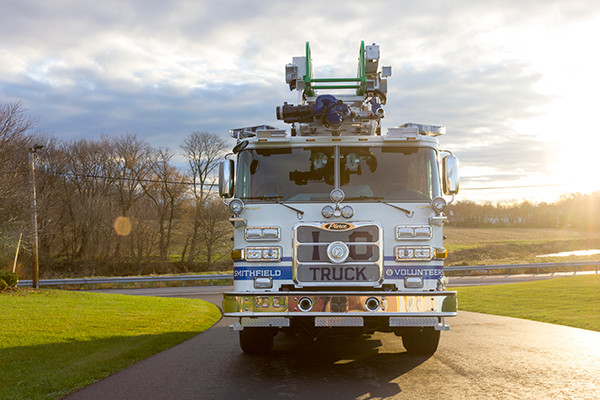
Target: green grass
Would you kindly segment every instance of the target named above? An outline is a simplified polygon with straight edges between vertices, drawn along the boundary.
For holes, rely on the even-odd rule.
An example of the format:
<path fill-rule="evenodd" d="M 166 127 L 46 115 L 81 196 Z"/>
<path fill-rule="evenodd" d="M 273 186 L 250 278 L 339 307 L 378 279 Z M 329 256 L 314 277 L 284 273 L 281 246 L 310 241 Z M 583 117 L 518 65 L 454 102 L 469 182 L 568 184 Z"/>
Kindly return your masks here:
<path fill-rule="evenodd" d="M 132 296 L 52 290 L 20 290 L 0 293 L 0 399 L 55 399 L 105 377 L 134 363 L 186 340 L 209 328 L 220 319 L 218 307 L 200 300 Z"/>
<path fill-rule="evenodd" d="M 591 330 L 600 331 L 600 275 L 583 275 L 577 276 L 540 281 L 490 286 L 468 287 L 457 288 L 458 294 L 459 309 L 469 311 L 514 317 L 563 325 Z"/>

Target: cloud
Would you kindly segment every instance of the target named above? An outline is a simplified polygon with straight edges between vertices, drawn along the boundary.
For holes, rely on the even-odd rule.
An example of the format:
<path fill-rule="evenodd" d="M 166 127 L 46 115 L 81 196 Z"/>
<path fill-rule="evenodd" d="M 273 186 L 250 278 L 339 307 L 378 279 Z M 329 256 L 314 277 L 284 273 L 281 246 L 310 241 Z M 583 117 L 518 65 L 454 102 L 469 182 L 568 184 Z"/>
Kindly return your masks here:
<path fill-rule="evenodd" d="M 194 129 L 226 134 L 228 129 L 264 123 L 283 126 L 274 116 L 274 108 L 285 101 L 296 103 L 296 94 L 288 91 L 283 78 L 283 67 L 294 56 L 303 56 L 306 40 L 311 42 L 315 74 L 321 77 L 354 75 L 360 39 L 381 44 L 382 64 L 394 66 L 384 124 L 388 128 L 408 121 L 447 125 L 449 134 L 441 138 L 443 145 L 454 148 L 467 168 L 497 167 L 496 177 L 516 179 L 547 171 L 549 148 L 541 138 L 515 128 L 519 122 L 534 117 L 556 94 L 538 89 L 551 75 L 534 59 L 541 48 L 557 46 L 556 55 L 569 43 L 546 44 L 545 37 L 560 37 L 563 30 L 599 16 L 600 4 L 594 1 L 571 2 L 538 0 L 473 2 L 469 1 L 393 2 L 348 0 L 343 7 L 333 2 L 241 1 L 137 1 L 5 0 L 0 28 L 0 56 L 6 61 L 0 72 L 0 103 L 21 99 L 39 123 L 39 129 L 65 139 L 134 132 L 157 146 L 177 148 L 182 138 Z M 561 61 L 553 52 L 548 60 Z"/>

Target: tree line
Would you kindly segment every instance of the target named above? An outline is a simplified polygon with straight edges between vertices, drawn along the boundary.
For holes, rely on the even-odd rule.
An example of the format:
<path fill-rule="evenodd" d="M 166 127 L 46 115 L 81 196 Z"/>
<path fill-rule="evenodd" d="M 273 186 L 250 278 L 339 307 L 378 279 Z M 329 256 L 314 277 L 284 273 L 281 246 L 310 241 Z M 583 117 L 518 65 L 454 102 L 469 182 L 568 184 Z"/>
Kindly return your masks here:
<path fill-rule="evenodd" d="M 232 268 L 228 257 L 232 229 L 227 220 L 229 212 L 211 188 L 216 182 L 216 166 L 228 146 L 219 136 L 205 132 L 191 132 L 180 145 L 187 164 L 187 168 L 177 168 L 173 161 L 174 153 L 167 148 L 156 148 L 133 134 L 66 141 L 34 131 L 34 120 L 27 116 L 20 101 L 0 106 L 0 269 L 11 269 L 19 246 L 17 263 L 22 265 L 21 276 L 30 277 L 32 249 L 31 150 L 36 145 L 44 146 L 33 154 L 36 161 L 37 216 L 41 277 L 145 274 L 191 272 Z M 482 204 L 469 201 L 458 201 L 447 208 L 448 224 L 467 227 L 504 226 L 600 230 L 600 192 L 590 194 L 571 194 L 554 203 Z"/>
<path fill-rule="evenodd" d="M 560 200 L 552 203 L 534 203 L 527 201 L 515 204 L 482 204 L 469 201 L 460 201 L 449 206 L 446 212 L 449 216 L 448 224 L 456 226 L 471 227 L 481 227 L 492 226 L 550 228 L 568 228 L 591 231 L 600 231 L 600 191 L 589 194 L 573 194 L 563 195 Z"/>
<path fill-rule="evenodd" d="M 229 212 L 211 188 L 215 182 L 216 167 L 227 146 L 224 140 L 214 134 L 196 131 L 189 134 L 180 146 L 187 163 L 187 168 L 177 168 L 173 162 L 174 153 L 167 148 L 157 148 L 131 133 L 97 139 L 59 140 L 52 136 L 33 131 L 34 122 L 25 112 L 21 102 L 0 105 L 0 258 L 3 268 L 12 267 L 18 244 L 23 237 L 17 262 L 22 265 L 21 275 L 28 276 L 32 253 L 32 177 L 31 156 L 35 157 L 35 173 L 40 264 L 40 277 L 147 274 L 152 273 L 179 273 L 230 267 L 229 246 L 232 231 L 228 220 Z"/>

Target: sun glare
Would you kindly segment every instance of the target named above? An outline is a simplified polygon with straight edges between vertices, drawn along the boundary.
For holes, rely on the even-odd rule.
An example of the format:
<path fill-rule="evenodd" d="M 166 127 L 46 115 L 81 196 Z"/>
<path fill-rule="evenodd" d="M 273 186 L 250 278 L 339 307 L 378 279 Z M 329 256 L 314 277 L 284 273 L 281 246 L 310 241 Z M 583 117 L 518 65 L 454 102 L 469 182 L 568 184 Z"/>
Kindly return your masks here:
<path fill-rule="evenodd" d="M 581 139 L 576 141 L 572 140 L 562 144 L 560 152 L 557 154 L 556 167 L 555 165 L 557 180 L 565 184 L 564 188 L 566 192 L 581 192 L 586 193 L 600 190 L 600 180 L 595 173 L 598 166 L 597 156 L 598 148 L 600 145 L 600 137 L 591 135 L 587 135 L 587 137 L 582 136 Z"/>

